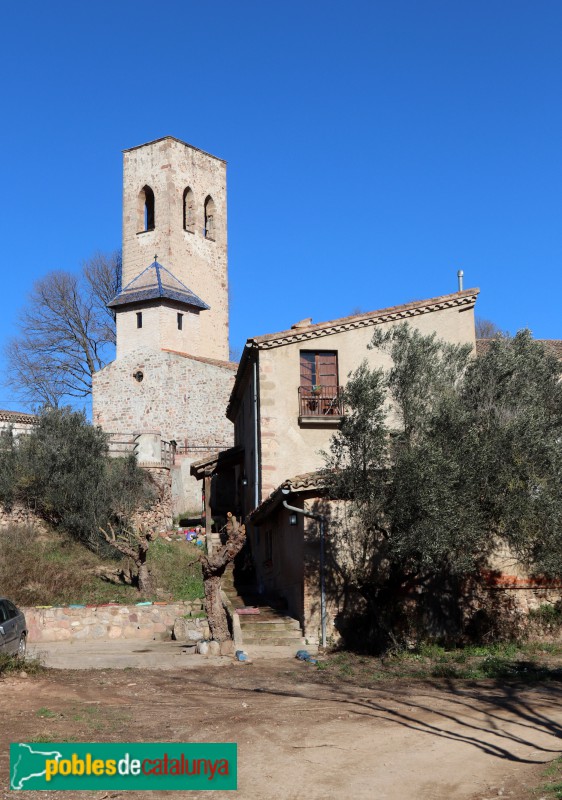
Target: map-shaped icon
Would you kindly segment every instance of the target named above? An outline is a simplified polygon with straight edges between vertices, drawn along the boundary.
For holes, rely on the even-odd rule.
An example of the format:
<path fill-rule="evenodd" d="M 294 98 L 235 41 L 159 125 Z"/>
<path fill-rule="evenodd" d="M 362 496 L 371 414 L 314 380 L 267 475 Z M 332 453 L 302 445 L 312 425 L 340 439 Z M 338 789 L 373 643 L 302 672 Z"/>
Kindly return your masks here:
<path fill-rule="evenodd" d="M 10 786 L 12 790 L 45 789 L 46 760 L 50 759 L 58 761 L 63 755 L 58 751 L 49 751 L 46 744 L 42 750 L 40 744 L 31 746 L 25 742 L 11 745 L 10 752 L 11 771 Z"/>

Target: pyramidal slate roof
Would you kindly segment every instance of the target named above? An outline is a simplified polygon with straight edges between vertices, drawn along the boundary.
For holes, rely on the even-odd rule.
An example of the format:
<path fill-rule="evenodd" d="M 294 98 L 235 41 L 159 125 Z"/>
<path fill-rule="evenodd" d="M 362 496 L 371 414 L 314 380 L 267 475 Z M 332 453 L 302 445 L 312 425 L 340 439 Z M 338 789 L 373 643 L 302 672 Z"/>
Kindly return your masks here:
<path fill-rule="evenodd" d="M 152 264 L 126 285 L 107 306 L 113 308 L 129 304 L 158 299 L 166 299 L 171 300 L 202 309 L 209 309 L 210 307 L 186 286 L 167 269 L 155 260 Z"/>

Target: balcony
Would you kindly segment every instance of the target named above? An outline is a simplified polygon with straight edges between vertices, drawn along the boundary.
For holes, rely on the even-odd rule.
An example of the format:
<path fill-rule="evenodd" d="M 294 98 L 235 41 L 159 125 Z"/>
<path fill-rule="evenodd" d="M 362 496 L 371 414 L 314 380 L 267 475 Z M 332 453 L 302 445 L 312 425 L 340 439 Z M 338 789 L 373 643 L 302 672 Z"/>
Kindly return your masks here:
<path fill-rule="evenodd" d="M 342 386 L 322 386 L 299 387 L 298 391 L 299 397 L 299 423 L 337 425 L 344 413 L 344 408 L 342 398 Z"/>

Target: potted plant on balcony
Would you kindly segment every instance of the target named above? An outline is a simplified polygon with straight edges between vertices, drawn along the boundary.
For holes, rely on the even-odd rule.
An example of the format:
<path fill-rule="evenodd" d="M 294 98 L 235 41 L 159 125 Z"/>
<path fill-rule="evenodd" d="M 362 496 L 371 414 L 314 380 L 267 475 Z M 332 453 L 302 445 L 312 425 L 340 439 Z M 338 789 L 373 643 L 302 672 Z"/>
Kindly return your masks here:
<path fill-rule="evenodd" d="M 321 395 L 323 386 L 319 384 L 312 386 L 311 391 L 312 395 L 317 396 Z"/>

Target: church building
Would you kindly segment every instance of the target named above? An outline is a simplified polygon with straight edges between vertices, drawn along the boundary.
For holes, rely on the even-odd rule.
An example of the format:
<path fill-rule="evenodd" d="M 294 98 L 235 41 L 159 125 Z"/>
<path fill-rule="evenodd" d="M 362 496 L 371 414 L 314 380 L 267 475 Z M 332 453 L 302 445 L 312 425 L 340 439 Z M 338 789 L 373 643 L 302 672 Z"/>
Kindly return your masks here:
<path fill-rule="evenodd" d="M 165 463 L 171 469 L 174 513 L 200 510 L 200 489 L 189 473 L 190 464 L 209 451 L 226 449 L 233 444 L 233 425 L 224 415 L 237 365 L 228 361 L 229 345 L 227 245 L 226 162 L 173 137 L 166 137 L 124 151 L 123 192 L 123 254 L 122 287 L 110 304 L 116 316 L 117 343 L 115 360 L 94 375 L 93 383 L 93 421 L 111 435 L 113 442 L 134 443 L 140 463 Z M 165 461 L 162 453 L 175 456 Z"/>

